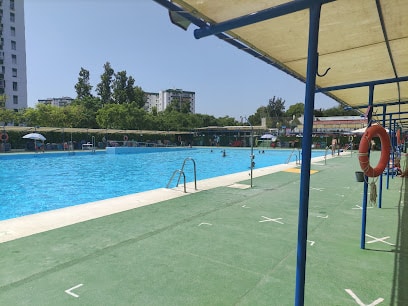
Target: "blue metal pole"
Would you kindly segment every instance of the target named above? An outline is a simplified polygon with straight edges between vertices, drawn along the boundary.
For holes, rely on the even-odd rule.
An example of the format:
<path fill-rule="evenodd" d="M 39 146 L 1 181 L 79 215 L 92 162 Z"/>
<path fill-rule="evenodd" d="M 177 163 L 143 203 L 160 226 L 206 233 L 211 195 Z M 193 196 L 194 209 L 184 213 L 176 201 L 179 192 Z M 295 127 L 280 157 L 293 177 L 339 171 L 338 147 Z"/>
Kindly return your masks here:
<path fill-rule="evenodd" d="M 391 139 L 391 145 L 392 143 L 392 134 L 391 130 L 392 120 L 392 113 L 389 118 L 389 132 Z M 387 179 L 386 188 L 389 189 L 389 180 L 390 182 L 389 176 L 390 176 L 388 171 Z"/>
<path fill-rule="evenodd" d="M 379 192 L 378 207 L 381 208 L 382 206 L 382 198 L 383 180 L 383 174 L 381 174 L 379 184 Z M 383 113 L 382 126 L 385 126 L 386 107 L 386 105 L 383 105 Z M 387 175 L 388 177 L 388 173 L 389 169 L 387 166 Z"/>
<path fill-rule="evenodd" d="M 302 147 L 302 157 L 301 174 L 298 223 L 297 258 L 296 279 L 295 304 L 297 306 L 304 305 L 305 273 L 306 265 L 307 232 L 308 222 L 309 190 L 310 186 L 310 167 L 313 124 L 313 117 L 317 68 L 318 56 L 317 50 L 321 7 L 320 3 L 312 3 L 309 12 L 309 27 L 308 50 L 308 56 L 306 80 L 304 124 Z"/>
<path fill-rule="evenodd" d="M 365 174 L 364 179 L 364 189 L 362 207 L 362 225 L 361 229 L 360 248 L 365 250 L 366 223 L 367 215 L 367 207 L 368 185 L 368 178 Z M 371 126 L 373 108 L 374 86 L 375 85 L 370 85 L 369 88 L 369 102 L 370 110 L 368 113 L 368 127 Z"/>

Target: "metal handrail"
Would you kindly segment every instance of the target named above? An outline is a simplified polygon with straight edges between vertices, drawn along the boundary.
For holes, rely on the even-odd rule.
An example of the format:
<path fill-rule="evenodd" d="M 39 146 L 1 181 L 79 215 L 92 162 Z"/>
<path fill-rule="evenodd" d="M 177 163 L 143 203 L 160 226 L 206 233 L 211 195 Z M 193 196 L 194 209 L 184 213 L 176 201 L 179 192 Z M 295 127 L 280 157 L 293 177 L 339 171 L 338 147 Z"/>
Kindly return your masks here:
<path fill-rule="evenodd" d="M 290 162 L 291 158 L 293 155 L 296 149 L 298 151 L 299 155 L 298 157 L 298 154 L 295 155 L 296 159 L 296 164 L 297 166 L 299 162 L 300 165 L 300 149 L 298 148 L 294 148 L 290 154 L 287 160 L 286 159 L 286 164 L 288 164 Z"/>
<path fill-rule="evenodd" d="M 197 190 L 196 173 L 196 164 L 194 159 L 190 157 L 186 158 L 185 158 L 183 162 L 182 168 L 180 169 L 183 173 L 184 175 L 184 168 L 187 161 L 190 160 L 193 162 L 194 172 L 194 176 L 195 190 Z M 180 179 L 181 173 L 180 173 L 177 183 L 176 187 L 177 186 L 178 186 Z"/>
<path fill-rule="evenodd" d="M 95 153 L 95 147 L 96 143 L 95 140 L 95 136 L 92 136 L 91 140 L 92 144 L 92 152 Z"/>
<path fill-rule="evenodd" d="M 179 178 L 180 180 L 180 176 L 183 175 L 184 181 L 184 193 L 186 193 L 186 178 L 184 173 L 180 168 L 179 170 L 175 170 L 166 187 L 167 188 L 169 188 L 170 184 L 174 177 L 177 172 L 179 173 Z M 178 181 L 177 184 L 176 186 L 178 186 Z"/>

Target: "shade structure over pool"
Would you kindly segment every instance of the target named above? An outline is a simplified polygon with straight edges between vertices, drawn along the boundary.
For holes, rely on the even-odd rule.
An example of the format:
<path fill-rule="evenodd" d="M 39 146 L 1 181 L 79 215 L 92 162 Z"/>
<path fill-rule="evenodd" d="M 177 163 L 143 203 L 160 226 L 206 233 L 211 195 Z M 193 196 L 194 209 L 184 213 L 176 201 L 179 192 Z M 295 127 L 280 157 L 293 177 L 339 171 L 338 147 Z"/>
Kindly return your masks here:
<path fill-rule="evenodd" d="M 364 134 L 367 128 L 368 127 L 363 127 L 365 128 L 362 128 L 351 131 L 351 133 L 356 134 Z M 389 133 L 389 129 L 387 128 L 385 128 L 386 132 Z M 378 124 L 374 124 L 372 125 L 376 125 Z"/>
<path fill-rule="evenodd" d="M 313 128 L 313 115 L 315 96 L 317 92 L 324 93 L 348 108 L 356 109 L 366 116 L 369 126 L 373 122 L 382 120 L 383 124 L 388 120 L 390 129 L 392 124 L 408 129 L 408 62 L 407 58 L 408 42 L 408 1 L 404 0 L 295 0 L 291 1 L 285 0 L 227 0 L 223 1 L 205 0 L 154 0 L 199 27 L 193 31 L 196 39 L 212 35 L 306 83 L 305 90 L 305 105 L 302 147 L 301 179 L 299 198 L 298 240 L 297 259 L 295 305 L 304 305 L 305 274 L 310 182 L 310 162 Z M 365 237 L 368 185 L 365 181 L 362 212 L 361 248 L 365 248 Z"/>

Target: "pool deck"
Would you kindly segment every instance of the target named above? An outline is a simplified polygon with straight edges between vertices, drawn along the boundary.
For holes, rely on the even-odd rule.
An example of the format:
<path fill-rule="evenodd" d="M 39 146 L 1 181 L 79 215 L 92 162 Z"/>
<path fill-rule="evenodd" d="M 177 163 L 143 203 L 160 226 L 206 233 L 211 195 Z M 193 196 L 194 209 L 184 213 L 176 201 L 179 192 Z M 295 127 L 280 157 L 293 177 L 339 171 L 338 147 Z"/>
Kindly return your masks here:
<path fill-rule="evenodd" d="M 0 222 L 0 250 L 1 254 L 0 305 L 294 305 L 297 231 L 300 181 L 299 167 L 293 163 L 255 170 L 251 189 L 249 171 L 196 182 L 199 190 L 194 190 L 194 183 L 187 183 L 187 193 L 183 193 L 183 186 L 146 192 Z M 363 183 L 356 182 L 354 171 L 360 171 L 356 153 L 351 156 L 347 153 L 327 160 L 314 158 L 311 168 L 305 301 L 305 305 L 408 305 L 408 212 L 405 206 L 408 201 L 407 180 L 398 177 L 390 179 L 388 190 L 384 176 L 382 207 L 369 206 L 367 216 L 366 249 L 360 248 Z"/>

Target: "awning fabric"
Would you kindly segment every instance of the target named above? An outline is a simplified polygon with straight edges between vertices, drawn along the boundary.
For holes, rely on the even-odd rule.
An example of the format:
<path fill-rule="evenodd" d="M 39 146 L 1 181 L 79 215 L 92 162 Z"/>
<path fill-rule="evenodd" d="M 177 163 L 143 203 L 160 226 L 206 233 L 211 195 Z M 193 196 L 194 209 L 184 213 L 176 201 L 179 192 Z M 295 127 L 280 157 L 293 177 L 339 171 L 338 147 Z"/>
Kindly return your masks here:
<path fill-rule="evenodd" d="M 339 0 L 323 4 L 320 18 L 318 70 L 321 75 L 328 71 L 325 76 L 317 77 L 316 84 L 318 88 L 377 81 L 384 84 L 374 85 L 374 119 L 381 120 L 383 112 L 390 114 L 408 129 L 408 0 Z M 235 28 L 222 32 L 229 37 L 226 41 L 233 40 L 241 43 L 253 51 L 261 58 L 267 58 L 271 64 L 305 82 L 308 44 L 309 12 L 307 8 L 299 11 L 263 21 Z M 238 18 L 258 14 L 274 7 L 301 1 L 263 0 L 173 0 L 172 2 L 191 15 L 212 26 Z M 344 105 L 356 108 L 365 114 L 369 93 L 368 86 L 330 91 L 325 93 Z M 397 79 L 399 82 L 388 83 L 383 80 Z"/>

